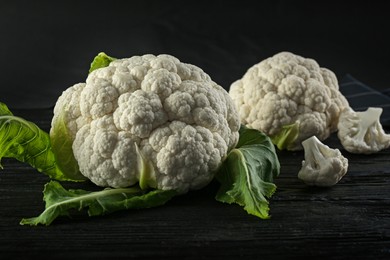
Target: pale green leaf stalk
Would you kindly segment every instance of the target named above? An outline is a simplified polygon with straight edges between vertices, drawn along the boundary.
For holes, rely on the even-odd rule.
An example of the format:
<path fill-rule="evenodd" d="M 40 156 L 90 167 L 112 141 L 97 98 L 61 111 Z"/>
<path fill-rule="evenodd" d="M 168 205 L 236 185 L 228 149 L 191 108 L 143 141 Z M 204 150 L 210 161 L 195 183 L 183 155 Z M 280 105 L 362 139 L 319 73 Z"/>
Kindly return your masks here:
<path fill-rule="evenodd" d="M 145 190 L 149 188 L 156 188 L 157 186 L 156 182 L 155 171 L 153 166 L 150 160 L 147 160 L 140 150 L 137 144 L 135 142 L 135 146 L 137 157 L 137 164 L 139 176 L 139 185 L 141 189 Z"/>
<path fill-rule="evenodd" d="M 80 172 L 78 163 L 74 156 L 72 148 L 73 138 L 69 132 L 69 131 L 64 120 L 64 113 L 61 113 L 54 122 L 50 133 L 50 139 L 53 151 L 56 156 L 56 162 L 59 168 L 70 178 L 74 180 L 82 181 L 87 179 Z"/>
<path fill-rule="evenodd" d="M 105 52 L 100 52 L 94 59 L 91 64 L 90 66 L 89 73 L 90 73 L 95 70 L 101 68 L 106 67 L 113 61 L 117 59 L 112 57 L 111 57 L 104 53 Z"/>
<path fill-rule="evenodd" d="M 50 225 L 58 216 L 70 216 L 71 209 L 79 211 L 86 209 L 89 216 L 94 216 L 105 215 L 116 211 L 128 209 L 142 209 L 160 206 L 164 204 L 177 194 L 175 191 L 167 190 L 154 190 L 146 192 L 139 187 L 119 188 L 107 188 L 103 190 L 91 192 L 79 189 L 69 190 L 64 189 L 62 185 L 56 181 L 51 181 L 45 185 L 44 192 L 45 210 L 37 217 L 21 219 L 20 225 Z"/>
<path fill-rule="evenodd" d="M 283 126 L 279 133 L 271 137 L 272 142 L 276 145 L 279 150 L 291 150 L 291 147 L 294 146 L 294 142 L 298 139 L 300 128 L 299 130 L 300 125 L 299 121 L 295 122 L 295 123 Z"/>
<path fill-rule="evenodd" d="M 61 171 L 57 164 L 55 156 L 51 148 L 50 139 L 48 133 L 42 130 L 35 124 L 22 118 L 13 115 L 6 105 L 0 102 L 0 161 L 2 157 L 14 158 L 22 162 L 29 164 L 40 172 L 43 172 L 51 178 L 59 180 L 74 180 L 69 176 L 68 176 Z"/>
<path fill-rule="evenodd" d="M 273 182 L 274 178 L 278 176 L 280 172 L 280 164 L 274 146 L 269 137 L 257 130 L 245 128 L 243 125 L 240 130 L 240 138 L 236 148 L 231 151 L 224 162 L 216 176 L 217 180 L 222 184 L 216 196 L 217 201 L 228 203 L 236 203 L 243 207 L 248 213 L 264 219 L 269 218 L 269 204 L 268 200 L 273 195 L 276 190 L 276 186 Z"/>

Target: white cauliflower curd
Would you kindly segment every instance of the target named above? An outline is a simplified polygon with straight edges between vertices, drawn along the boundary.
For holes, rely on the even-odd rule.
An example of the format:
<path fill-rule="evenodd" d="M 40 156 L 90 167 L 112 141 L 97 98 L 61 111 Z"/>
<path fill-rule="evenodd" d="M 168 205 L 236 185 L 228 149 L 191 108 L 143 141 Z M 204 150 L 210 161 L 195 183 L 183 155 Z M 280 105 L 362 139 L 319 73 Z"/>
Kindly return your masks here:
<path fill-rule="evenodd" d="M 240 120 L 234 104 L 226 91 L 212 80 L 202 69 L 193 65 L 180 62 L 177 58 L 169 55 L 144 55 L 121 59 L 114 59 L 106 66 L 92 71 L 88 76 L 85 83 L 79 83 L 65 90 L 56 103 L 50 132 L 53 148 L 60 165 L 66 171 L 73 171 L 75 176 L 80 173 L 97 185 L 117 188 L 130 186 L 139 182 L 142 187 L 150 187 L 165 190 L 174 189 L 181 193 L 200 188 L 209 183 L 229 151 L 236 146 L 239 135 Z"/>
<path fill-rule="evenodd" d="M 340 111 L 349 106 L 347 100 L 339 91 L 338 82 L 334 73 L 328 69 L 320 67 L 315 60 L 299 56 L 289 52 L 282 52 L 264 60 L 248 69 L 243 78 L 236 81 L 231 85 L 229 93 L 238 109 L 242 123 L 248 127 L 260 130 L 270 136 L 279 149 L 296 150 L 302 150 L 302 141 L 314 135 L 320 140 L 326 139 L 331 133 L 336 131 Z"/>

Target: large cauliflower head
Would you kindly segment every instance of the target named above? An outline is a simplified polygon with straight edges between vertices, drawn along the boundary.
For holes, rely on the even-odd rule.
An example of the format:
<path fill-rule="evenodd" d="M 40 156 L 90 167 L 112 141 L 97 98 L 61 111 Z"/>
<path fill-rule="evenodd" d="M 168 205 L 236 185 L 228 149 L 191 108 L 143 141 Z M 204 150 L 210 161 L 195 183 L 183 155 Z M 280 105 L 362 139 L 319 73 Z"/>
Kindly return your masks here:
<path fill-rule="evenodd" d="M 326 139 L 332 132 L 336 131 L 339 115 L 344 108 L 349 106 L 347 100 L 339 91 L 338 82 L 334 73 L 328 69 L 320 67 L 315 60 L 299 56 L 289 52 L 282 52 L 264 60 L 248 69 L 243 78 L 236 81 L 231 85 L 229 93 L 238 109 L 241 120 L 247 127 L 257 129 L 269 135 L 274 142 L 280 148 L 291 150 L 303 150 L 301 142 L 314 135 L 321 140 Z M 293 138 L 286 137 L 289 133 Z"/>
<path fill-rule="evenodd" d="M 240 120 L 234 104 L 227 92 L 198 67 L 180 62 L 177 58 L 169 55 L 145 55 L 111 61 L 108 66 L 94 70 L 88 76 L 85 83 L 79 83 L 67 89 L 59 98 L 56 104 L 50 133 L 55 154 L 63 163 L 64 171 L 79 169 L 81 174 L 99 186 L 120 187 L 127 187 L 139 182 L 150 187 L 167 190 L 173 189 L 183 193 L 189 190 L 203 187 L 212 180 L 216 171 L 228 153 L 237 143 Z M 79 166 L 69 169 L 72 161 Z M 62 144 L 56 144 L 60 138 Z"/>

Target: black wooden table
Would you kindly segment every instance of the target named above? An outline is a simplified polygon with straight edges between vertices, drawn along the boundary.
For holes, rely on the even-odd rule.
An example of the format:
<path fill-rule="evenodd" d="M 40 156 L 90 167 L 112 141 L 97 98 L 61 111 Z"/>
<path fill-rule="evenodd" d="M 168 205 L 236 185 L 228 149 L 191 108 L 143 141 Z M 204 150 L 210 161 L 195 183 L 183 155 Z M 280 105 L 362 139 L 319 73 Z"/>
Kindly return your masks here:
<path fill-rule="evenodd" d="M 336 186 L 329 188 L 311 188 L 304 185 L 297 177 L 303 157 L 303 152 L 280 152 L 281 174 L 276 180 L 277 191 L 270 201 L 271 219 L 262 220 L 248 214 L 239 206 L 219 203 L 214 198 L 219 185 L 213 182 L 204 189 L 175 198 L 162 207 L 133 211 L 124 211 L 101 217 L 89 218 L 83 215 L 72 218 L 62 217 L 54 221 L 51 226 L 22 226 L 18 224 L 22 218 L 36 216 L 43 210 L 42 189 L 48 178 L 26 165 L 10 159 L 2 159 L 3 168 L 0 173 L 0 259 L 18 258 L 23 259 L 38 257 L 56 259 L 77 257 L 95 259 L 141 258 L 222 259 L 266 259 L 292 259 L 310 256 L 316 259 L 390 259 L 390 149 L 371 155 L 353 155 L 341 150 L 349 160 L 349 172 Z M 49 108 L 35 110 L 16 110 L 14 113 L 36 123 L 45 130 L 49 129 L 52 112 Z M 334 134 L 325 143 L 333 147 L 342 148 Z"/>

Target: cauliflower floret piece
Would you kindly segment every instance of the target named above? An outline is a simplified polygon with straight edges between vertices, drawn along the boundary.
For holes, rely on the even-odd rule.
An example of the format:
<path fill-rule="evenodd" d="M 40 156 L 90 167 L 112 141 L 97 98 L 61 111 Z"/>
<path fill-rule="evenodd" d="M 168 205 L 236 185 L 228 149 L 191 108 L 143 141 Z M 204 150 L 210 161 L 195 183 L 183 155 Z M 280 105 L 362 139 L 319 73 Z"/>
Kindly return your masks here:
<path fill-rule="evenodd" d="M 344 109 L 341 113 L 338 125 L 338 136 L 344 148 L 350 153 L 365 154 L 371 154 L 390 147 L 390 135 L 385 133 L 380 123 L 380 119 L 383 109 L 378 107 L 379 108 L 370 107 L 366 111 L 360 112 L 356 112 L 351 108 Z"/>
<path fill-rule="evenodd" d="M 332 71 L 320 67 L 315 60 L 299 56 L 289 52 L 282 52 L 264 60 L 248 69 L 243 78 L 232 83 L 229 93 L 237 107 L 243 124 L 250 128 L 257 129 L 269 135 L 279 149 L 298 150 L 303 149 L 301 142 L 313 135 L 317 136 L 320 140 L 324 140 L 333 132 L 337 131 L 337 124 L 340 111 L 349 106 L 344 96 L 340 93 L 336 76 Z M 294 131 L 286 131 L 287 127 L 292 127 Z M 285 137 L 286 133 L 292 136 Z"/>
<path fill-rule="evenodd" d="M 107 66 L 92 71 L 88 76 L 85 83 L 77 84 L 64 91 L 55 106 L 51 132 L 51 136 L 62 136 L 66 147 L 59 145 L 53 149 L 58 158 L 71 161 L 68 150 L 72 151 L 74 168 L 79 170 L 81 174 L 99 186 L 125 187 L 140 183 L 141 188 L 149 187 L 166 190 L 173 189 L 183 194 L 190 189 L 198 189 L 209 183 L 229 151 L 234 148 L 238 140 L 238 132 L 240 125 L 240 119 L 233 102 L 227 92 L 199 68 L 193 65 L 180 62 L 177 58 L 169 55 L 160 55 L 156 56 L 148 54 L 124 59 L 113 59 Z"/>
<path fill-rule="evenodd" d="M 302 167 L 298 174 L 298 178 L 305 182 L 307 185 L 316 186 L 324 186 L 322 187 L 332 186 L 338 183 L 346 173 L 348 169 L 348 159 L 344 157 L 338 149 L 333 149 L 322 143 L 317 137 L 313 136 L 301 142 L 304 149 L 304 156 L 305 158 L 302 162 Z"/>

